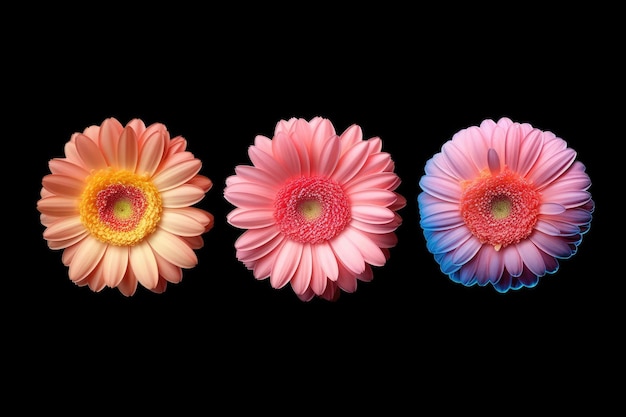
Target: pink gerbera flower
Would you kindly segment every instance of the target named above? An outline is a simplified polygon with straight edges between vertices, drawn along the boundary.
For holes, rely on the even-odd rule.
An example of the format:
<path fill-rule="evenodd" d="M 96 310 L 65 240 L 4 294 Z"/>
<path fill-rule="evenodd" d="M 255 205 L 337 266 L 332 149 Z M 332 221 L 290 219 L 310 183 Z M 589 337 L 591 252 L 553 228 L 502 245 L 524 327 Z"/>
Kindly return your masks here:
<path fill-rule="evenodd" d="M 542 131 L 526 123 L 515 123 L 505 117 L 497 121 L 485 120 L 481 124 L 459 131 L 426 163 L 425 172 L 419 183 L 422 190 L 418 197 L 420 223 L 429 249 L 445 274 L 453 281 L 467 286 L 492 284 L 501 293 L 524 287 L 534 287 L 542 275 L 556 273 L 560 259 L 567 259 L 575 254 L 584 234 L 589 230 L 595 205 L 588 190 L 591 184 L 583 164 L 576 160 L 577 153 L 568 147 L 565 141 L 548 131 Z"/>
<path fill-rule="evenodd" d="M 308 121 L 298 118 L 278 121 L 273 139 L 259 135 L 247 152 L 254 166 L 236 166 L 234 175 L 227 178 L 223 197 L 236 207 L 226 217 L 231 225 L 246 230 L 235 242 L 236 256 L 259 280 L 269 278 L 272 288 L 281 288 L 290 283 L 293 290 L 301 300 L 308 301 L 317 296 L 334 302 L 340 294 L 340 290 L 351 293 L 357 289 L 357 280 L 370 281 L 373 277 L 372 266 L 383 266 L 389 258 L 389 249 L 397 243 L 395 231 L 402 221 L 396 211 L 405 206 L 406 199 L 394 191 L 401 183 L 394 171 L 394 164 L 389 154 L 381 151 L 382 143 L 379 137 L 363 140 L 362 129 L 357 125 L 352 125 L 338 136 L 333 125 L 328 119 L 316 117 Z"/>
<path fill-rule="evenodd" d="M 182 268 L 193 268 L 198 261 L 194 250 L 203 247 L 202 234 L 210 230 L 214 224 L 212 214 L 192 206 L 203 198 L 212 185 L 211 179 L 198 174 L 202 163 L 186 150 L 186 140 L 180 136 L 172 138 L 163 123 L 155 123 L 147 127 L 141 119 L 133 119 L 124 127 L 116 118 L 108 118 L 99 126 L 90 126 L 81 133 L 74 133 L 65 146 L 65 157 L 49 160 L 50 173 L 42 178 L 41 198 L 37 203 L 42 224 L 46 227 L 43 236 L 52 250 L 63 250 L 62 261 L 69 269 L 69 279 L 80 286 L 87 286 L 96 293 L 106 287 L 117 288 L 126 296 L 134 295 L 138 283 L 156 293 L 164 292 L 168 283 L 179 283 L 182 278 Z"/>

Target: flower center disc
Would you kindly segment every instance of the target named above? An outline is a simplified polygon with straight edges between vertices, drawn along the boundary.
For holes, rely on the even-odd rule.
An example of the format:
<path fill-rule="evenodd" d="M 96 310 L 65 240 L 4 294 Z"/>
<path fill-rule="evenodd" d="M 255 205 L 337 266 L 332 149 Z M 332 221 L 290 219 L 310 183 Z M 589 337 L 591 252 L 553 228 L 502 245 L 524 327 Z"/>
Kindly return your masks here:
<path fill-rule="evenodd" d="M 291 239 L 303 243 L 317 243 L 331 239 L 344 229 L 351 219 L 350 204 L 342 188 L 332 180 L 322 177 L 302 177 L 287 182 L 277 194 L 274 205 L 276 222 L 282 233 Z"/>
<path fill-rule="evenodd" d="M 530 235 L 537 220 L 540 202 L 540 193 L 534 189 L 532 185 L 515 173 L 508 170 L 505 170 L 494 176 L 487 174 L 465 185 L 461 199 L 461 213 L 470 231 L 483 243 L 492 245 L 498 250 L 506 246 L 520 241 Z"/>
<path fill-rule="evenodd" d="M 155 230 L 162 212 L 162 203 L 160 195 L 157 189 L 149 179 L 127 171 L 101 170 L 90 175 L 80 201 L 80 216 L 81 220 L 90 233 L 99 240 L 110 244 L 122 246 L 130 246 L 139 242 Z"/>

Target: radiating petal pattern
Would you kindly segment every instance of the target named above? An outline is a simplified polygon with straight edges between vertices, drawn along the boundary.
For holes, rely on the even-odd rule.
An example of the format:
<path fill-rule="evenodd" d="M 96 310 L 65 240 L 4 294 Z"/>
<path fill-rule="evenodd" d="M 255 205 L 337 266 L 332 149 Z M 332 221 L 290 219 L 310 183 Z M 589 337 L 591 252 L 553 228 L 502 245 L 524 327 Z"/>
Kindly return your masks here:
<path fill-rule="evenodd" d="M 268 279 L 271 287 L 279 289 L 289 285 L 300 300 L 307 301 L 317 298 L 336 302 L 341 292 L 355 292 L 358 281 L 371 281 L 374 275 L 373 267 L 383 267 L 389 257 L 389 249 L 397 244 L 396 229 L 403 223 L 398 211 L 406 206 L 406 199 L 396 191 L 401 181 L 394 171 L 394 164 L 389 154 L 382 151 L 382 141 L 377 137 L 364 140 L 361 126 L 352 125 L 339 135 L 330 120 L 320 117 L 307 120 L 300 118 L 281 120 L 276 124 L 273 137 L 257 136 L 247 152 L 252 164 L 236 166 L 234 174 L 225 179 L 224 198 L 235 207 L 226 216 L 228 224 L 244 231 L 235 243 L 236 256 L 253 274 L 256 279 Z"/>
<path fill-rule="evenodd" d="M 212 185 L 210 179 L 198 173 L 203 163 L 186 150 L 186 140 L 180 136 L 172 139 L 165 125 L 156 122 L 148 126 L 140 119 L 133 119 L 124 126 L 116 118 L 107 118 L 99 125 L 94 125 L 72 135 L 65 146 L 65 156 L 51 159 L 49 163 L 50 173 L 42 178 L 41 198 L 36 203 L 44 229 L 43 236 L 51 250 L 62 250 L 62 263 L 68 267 L 69 278 L 79 286 L 98 292 L 106 288 L 117 288 L 122 295 L 129 297 L 135 294 L 138 284 L 154 293 L 163 293 L 168 284 L 182 281 L 182 269 L 194 267 L 198 261 L 194 251 L 203 246 L 203 235 L 213 227 L 213 214 L 192 205 L 202 200 Z"/>
<path fill-rule="evenodd" d="M 575 254 L 585 233 L 589 230 L 595 205 L 590 192 L 591 181 L 582 163 L 575 160 L 577 154 L 565 141 L 549 131 L 542 131 L 527 123 L 517 123 L 504 116 L 496 121 L 487 118 L 479 125 L 460 130 L 442 146 L 441 151 L 425 162 L 424 173 L 418 182 L 421 190 L 417 197 L 420 222 L 427 248 L 446 275 L 454 282 L 467 286 L 491 284 L 499 293 L 536 286 L 542 276 L 557 272 L 560 259 L 567 259 Z"/>

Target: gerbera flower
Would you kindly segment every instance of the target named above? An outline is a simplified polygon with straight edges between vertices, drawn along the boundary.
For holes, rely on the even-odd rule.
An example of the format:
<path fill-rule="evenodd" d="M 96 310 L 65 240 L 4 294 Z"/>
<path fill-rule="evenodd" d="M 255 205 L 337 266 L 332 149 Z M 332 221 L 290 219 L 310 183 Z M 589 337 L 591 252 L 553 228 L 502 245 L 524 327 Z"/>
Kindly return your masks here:
<path fill-rule="evenodd" d="M 373 277 L 373 266 L 382 267 L 390 257 L 389 249 L 397 243 L 395 230 L 402 223 L 397 211 L 406 205 L 406 199 L 394 191 L 401 183 L 394 171 L 395 166 L 389 154 L 381 151 L 382 141 L 377 136 L 363 141 L 362 129 L 357 125 L 352 125 L 339 136 L 330 120 L 316 116 L 309 121 L 299 118 L 278 121 L 272 139 L 259 135 L 247 151 L 253 166 L 236 166 L 234 175 L 227 177 L 224 198 L 236 207 L 226 217 L 230 225 L 247 230 L 235 241 L 236 257 L 260 280 L 268 278 L 272 287 L 278 289 L 289 283 L 297 296 L 306 302 L 317 296 L 334 302 L 342 290 L 350 293 L 356 290 L 358 280 L 371 281 Z"/>
<path fill-rule="evenodd" d="M 502 293 L 524 287 L 534 287 L 542 275 L 555 273 L 559 267 L 559 259 L 567 259 L 575 254 L 584 234 L 589 230 L 595 205 L 588 190 L 591 182 L 584 165 L 576 159 L 577 153 L 567 146 L 566 142 L 549 131 L 542 131 L 526 123 L 515 123 L 505 116 L 497 121 L 485 120 L 479 125 L 460 130 L 426 163 L 425 172 L 419 182 L 422 191 L 418 196 L 420 223 L 429 249 L 442 271 L 453 281 L 467 286 L 492 284 L 495 289 Z"/>
<path fill-rule="evenodd" d="M 182 278 L 182 270 L 194 267 L 198 261 L 194 250 L 203 247 L 202 234 L 210 230 L 214 224 L 212 214 L 192 206 L 203 198 L 212 185 L 210 179 L 198 173 L 202 163 L 186 150 L 187 142 L 182 136 L 171 138 L 165 125 L 156 122 L 147 127 L 141 119 L 133 119 L 124 127 L 116 118 L 108 118 L 99 126 L 90 126 L 81 133 L 74 133 L 65 146 L 65 157 L 50 159 L 49 164 L 50 173 L 42 178 L 41 198 L 37 203 L 42 224 L 46 227 L 43 236 L 52 250 L 63 250 L 62 261 L 69 269 L 69 279 L 80 286 L 87 286 L 96 293 L 106 287 L 116 288 L 127 297 L 135 294 L 138 283 L 156 293 L 164 292 L 168 283 L 179 283 Z"/>

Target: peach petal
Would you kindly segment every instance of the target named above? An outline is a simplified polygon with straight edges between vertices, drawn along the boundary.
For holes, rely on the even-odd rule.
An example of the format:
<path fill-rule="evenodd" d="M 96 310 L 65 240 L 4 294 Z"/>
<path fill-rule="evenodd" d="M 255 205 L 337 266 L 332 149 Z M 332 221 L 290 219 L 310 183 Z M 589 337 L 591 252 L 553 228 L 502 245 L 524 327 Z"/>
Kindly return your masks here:
<path fill-rule="evenodd" d="M 148 242 L 155 251 L 166 260 L 181 268 L 192 268 L 197 265 L 198 260 L 194 251 L 187 245 L 183 239 L 161 229 L 157 229 L 148 239 Z"/>
<path fill-rule="evenodd" d="M 129 264 L 138 282 L 147 289 L 151 289 L 157 286 L 159 276 L 157 262 L 151 246 L 153 240 L 152 236 L 149 240 L 150 244 L 141 244 L 131 247 L 129 251 Z"/>

